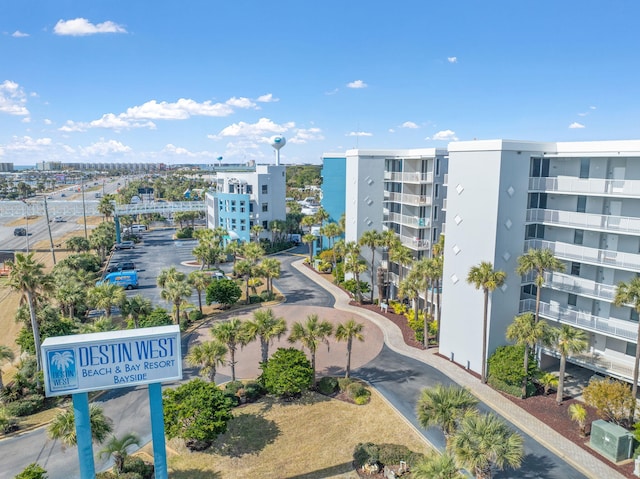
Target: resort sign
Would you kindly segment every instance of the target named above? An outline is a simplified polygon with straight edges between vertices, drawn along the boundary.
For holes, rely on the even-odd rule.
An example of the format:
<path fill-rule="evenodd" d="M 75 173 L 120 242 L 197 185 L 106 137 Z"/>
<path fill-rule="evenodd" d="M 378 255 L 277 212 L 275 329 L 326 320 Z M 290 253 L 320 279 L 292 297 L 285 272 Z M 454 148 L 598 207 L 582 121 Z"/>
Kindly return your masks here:
<path fill-rule="evenodd" d="M 165 326 L 159 327 L 48 338 L 42 343 L 42 359 L 46 396 L 56 396 L 162 382 L 182 379 L 180 331 L 178 326 Z"/>

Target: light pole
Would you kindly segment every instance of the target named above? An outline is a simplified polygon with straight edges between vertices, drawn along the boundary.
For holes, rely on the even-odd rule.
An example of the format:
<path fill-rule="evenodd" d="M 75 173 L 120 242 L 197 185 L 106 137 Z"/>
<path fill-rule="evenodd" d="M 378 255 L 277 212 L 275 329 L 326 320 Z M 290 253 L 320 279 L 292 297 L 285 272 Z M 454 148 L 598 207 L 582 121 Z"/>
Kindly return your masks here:
<path fill-rule="evenodd" d="M 25 231 L 26 229 L 26 236 L 25 234 L 26 240 L 26 253 L 29 254 L 29 239 L 28 218 L 28 204 L 25 199 L 20 200 L 25 204 L 25 212 L 26 226 Z"/>
<path fill-rule="evenodd" d="M 47 201 L 46 196 L 46 192 L 43 196 L 44 204 L 45 216 L 47 224 L 48 231 L 52 256 L 53 265 L 55 266 L 56 265 L 56 261 L 54 244 L 52 236 L 50 221 L 49 216 Z"/>
<path fill-rule="evenodd" d="M 85 239 L 88 239 L 87 226 L 86 214 L 85 197 L 85 192 L 83 180 L 83 175 L 81 175 L 81 187 L 82 199 L 83 215 L 84 229 L 84 233 Z"/>

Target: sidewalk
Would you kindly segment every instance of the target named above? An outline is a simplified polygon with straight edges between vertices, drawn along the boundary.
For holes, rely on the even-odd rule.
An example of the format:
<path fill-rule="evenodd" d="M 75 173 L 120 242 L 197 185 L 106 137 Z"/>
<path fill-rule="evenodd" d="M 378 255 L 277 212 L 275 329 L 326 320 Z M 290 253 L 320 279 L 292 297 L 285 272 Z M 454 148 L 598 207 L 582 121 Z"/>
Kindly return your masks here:
<path fill-rule="evenodd" d="M 348 296 L 338 287 L 318 275 L 302 264 L 301 260 L 291 264 L 297 270 L 331 293 L 336 300 L 334 308 L 364 317 L 379 327 L 383 332 L 385 344 L 395 352 L 420 361 L 433 367 L 445 374 L 461 386 L 466 387 L 484 403 L 535 439 L 551 451 L 588 477 L 615 479 L 625 479 L 625 477 L 605 463 L 573 443 L 504 397 L 498 392 L 487 386 L 455 364 L 435 354 L 435 350 L 419 350 L 406 345 L 397 326 L 382 316 L 362 308 L 351 306 Z"/>

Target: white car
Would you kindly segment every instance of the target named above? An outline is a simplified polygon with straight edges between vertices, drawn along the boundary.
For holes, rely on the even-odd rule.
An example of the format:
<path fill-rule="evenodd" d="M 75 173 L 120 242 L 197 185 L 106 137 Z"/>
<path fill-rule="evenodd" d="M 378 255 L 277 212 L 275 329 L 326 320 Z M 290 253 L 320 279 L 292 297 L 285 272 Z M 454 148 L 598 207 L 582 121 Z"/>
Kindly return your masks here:
<path fill-rule="evenodd" d="M 66 221 L 63 217 L 59 216 L 56 216 L 53 220 L 53 222 L 57 223 L 66 222 Z"/>

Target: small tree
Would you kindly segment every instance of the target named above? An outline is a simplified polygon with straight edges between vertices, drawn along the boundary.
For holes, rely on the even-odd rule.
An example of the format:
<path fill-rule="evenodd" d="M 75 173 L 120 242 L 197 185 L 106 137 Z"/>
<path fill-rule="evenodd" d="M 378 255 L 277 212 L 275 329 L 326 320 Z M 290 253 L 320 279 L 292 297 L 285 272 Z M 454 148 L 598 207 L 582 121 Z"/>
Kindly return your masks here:
<path fill-rule="evenodd" d="M 132 433 L 129 433 L 120 438 L 113 436 L 111 437 L 99 454 L 101 458 L 105 456 L 112 456 L 115 464 L 115 469 L 118 475 L 123 473 L 125 460 L 128 454 L 127 452 L 127 448 L 133 445 L 139 446 L 140 440 L 138 436 Z"/>
<path fill-rule="evenodd" d="M 587 411 L 582 405 L 577 403 L 574 403 L 569 406 L 568 411 L 571 420 L 577 423 L 579 427 L 580 434 L 581 438 L 586 436 L 586 427 Z"/>
<path fill-rule="evenodd" d="M 583 390 L 583 397 L 586 404 L 596 408 L 600 417 L 608 421 L 612 421 L 620 425 L 624 424 L 625 420 L 629 418 L 631 408 L 633 407 L 633 400 L 629 385 L 619 381 L 611 380 L 592 380 Z"/>
<path fill-rule="evenodd" d="M 6 360 L 13 361 L 15 356 L 13 352 L 9 347 L 4 345 L 0 345 L 0 390 L 1 392 L 4 387 L 2 379 L 2 372 L 1 368 L 2 362 Z"/>
<path fill-rule="evenodd" d="M 48 479 L 47 471 L 40 466 L 36 463 L 31 463 L 21 472 L 14 478 L 17 479 Z"/>
<path fill-rule="evenodd" d="M 278 348 L 267 362 L 261 364 L 262 373 L 260 377 L 260 381 L 268 392 L 283 397 L 291 397 L 296 395 L 309 388 L 313 382 L 313 370 L 309 361 L 303 352 L 294 348 Z"/>
<path fill-rule="evenodd" d="M 455 432 L 459 422 L 464 415 L 470 411 L 475 410 L 478 401 L 468 389 L 453 385 L 447 386 L 439 384 L 431 388 L 426 388 L 422 390 L 416 408 L 418 419 L 422 427 L 427 428 L 433 426 L 438 426 L 442 428 L 444 434 L 447 439 Z"/>
<path fill-rule="evenodd" d="M 47 431 L 50 438 L 55 439 L 60 439 L 65 446 L 76 446 L 77 440 L 74 410 L 70 409 L 58 414 L 48 426 Z M 90 404 L 89 412 L 91 432 L 93 442 L 100 444 L 105 440 L 108 435 L 112 432 L 113 428 L 111 419 L 104 415 L 103 409 L 96 404 Z"/>
<path fill-rule="evenodd" d="M 220 303 L 225 308 L 234 304 L 239 300 L 242 295 L 242 291 L 235 281 L 228 279 L 221 279 L 212 282 L 207 288 L 206 293 L 206 303 L 209 305 L 215 302 Z"/>
<path fill-rule="evenodd" d="M 538 378 L 538 382 L 543 386 L 544 390 L 544 394 L 545 396 L 549 394 L 551 388 L 556 388 L 558 385 L 558 378 L 552 373 L 547 372 L 543 374 Z"/>
<path fill-rule="evenodd" d="M 164 418 L 167 438 L 171 439 L 178 437 L 184 439 L 186 447 L 193 451 L 206 449 L 215 439 L 218 435 L 226 432 L 228 422 L 233 417 L 231 412 L 232 406 L 231 402 L 215 384 L 206 382 L 200 379 L 194 379 L 174 389 L 168 389 L 163 392 Z"/>

